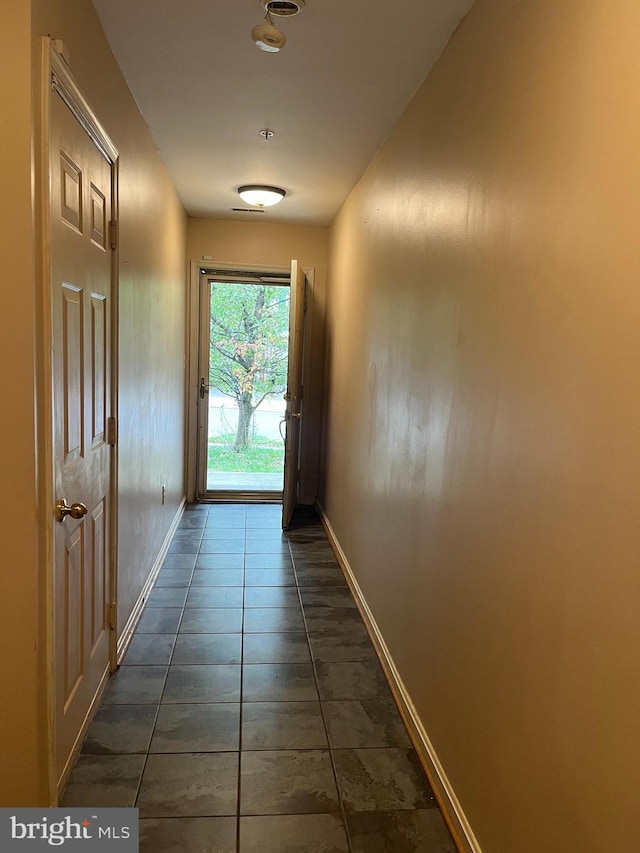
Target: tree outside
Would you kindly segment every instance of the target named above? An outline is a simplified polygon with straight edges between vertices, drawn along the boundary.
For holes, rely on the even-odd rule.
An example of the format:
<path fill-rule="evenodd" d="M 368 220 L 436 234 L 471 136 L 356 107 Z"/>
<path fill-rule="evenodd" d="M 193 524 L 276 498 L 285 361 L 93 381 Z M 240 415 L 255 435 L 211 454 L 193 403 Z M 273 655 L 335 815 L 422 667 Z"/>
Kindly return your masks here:
<path fill-rule="evenodd" d="M 249 451 L 251 443 L 251 426 L 255 411 L 265 399 L 282 394 L 286 387 L 288 344 L 289 288 L 263 285 L 212 283 L 210 311 L 210 385 L 235 401 L 238 408 L 238 421 L 232 449 L 237 455 Z"/>

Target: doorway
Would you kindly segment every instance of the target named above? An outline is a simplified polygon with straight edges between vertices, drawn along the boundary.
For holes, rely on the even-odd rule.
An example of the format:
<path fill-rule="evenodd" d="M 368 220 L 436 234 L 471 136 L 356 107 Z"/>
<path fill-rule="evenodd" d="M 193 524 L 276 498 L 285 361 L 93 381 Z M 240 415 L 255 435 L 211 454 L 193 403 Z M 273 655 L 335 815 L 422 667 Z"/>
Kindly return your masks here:
<path fill-rule="evenodd" d="M 278 501 L 282 499 L 284 472 L 284 450 L 289 328 L 290 276 L 286 273 L 205 270 L 201 272 L 200 293 L 199 413 L 198 498 L 209 500 L 249 500 Z"/>

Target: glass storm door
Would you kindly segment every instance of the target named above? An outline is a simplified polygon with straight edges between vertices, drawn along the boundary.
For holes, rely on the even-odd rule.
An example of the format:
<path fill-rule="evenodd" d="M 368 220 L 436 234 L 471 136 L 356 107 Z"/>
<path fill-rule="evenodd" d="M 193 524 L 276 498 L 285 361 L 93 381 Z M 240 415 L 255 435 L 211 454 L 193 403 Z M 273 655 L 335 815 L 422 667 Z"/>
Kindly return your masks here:
<path fill-rule="evenodd" d="M 286 408 L 283 396 L 287 386 L 289 338 L 289 275 L 204 272 L 201 277 L 201 307 L 199 413 L 198 494 L 202 498 L 226 500 L 282 500 L 285 452 L 280 431 Z"/>

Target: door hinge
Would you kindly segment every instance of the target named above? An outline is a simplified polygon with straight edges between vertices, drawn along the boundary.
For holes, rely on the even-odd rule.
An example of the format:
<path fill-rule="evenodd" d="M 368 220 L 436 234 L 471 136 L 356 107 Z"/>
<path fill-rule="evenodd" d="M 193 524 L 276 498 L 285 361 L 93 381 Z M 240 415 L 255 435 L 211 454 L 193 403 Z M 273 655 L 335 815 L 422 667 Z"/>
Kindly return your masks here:
<path fill-rule="evenodd" d="M 109 223 L 109 232 L 110 248 L 115 251 L 118 247 L 118 222 L 115 220 L 111 220 Z"/>
<path fill-rule="evenodd" d="M 115 446 L 117 442 L 117 421 L 115 417 L 109 417 L 107 420 L 107 444 L 111 446 Z"/>
<path fill-rule="evenodd" d="M 116 630 L 117 624 L 117 606 L 116 602 L 112 602 L 109 606 L 109 626 L 110 630 Z"/>

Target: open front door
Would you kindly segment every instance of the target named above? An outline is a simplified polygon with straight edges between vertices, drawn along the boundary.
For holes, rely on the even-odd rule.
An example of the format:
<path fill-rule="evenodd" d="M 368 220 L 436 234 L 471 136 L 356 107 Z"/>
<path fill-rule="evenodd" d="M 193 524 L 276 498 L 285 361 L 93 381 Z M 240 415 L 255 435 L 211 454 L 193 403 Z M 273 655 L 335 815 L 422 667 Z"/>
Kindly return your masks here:
<path fill-rule="evenodd" d="M 299 468 L 299 451 L 302 399 L 303 334 L 304 328 L 305 275 L 298 262 L 293 260 L 291 266 L 289 339 L 289 356 L 288 363 L 285 420 L 286 424 L 282 529 L 288 529 L 297 499 Z"/>

